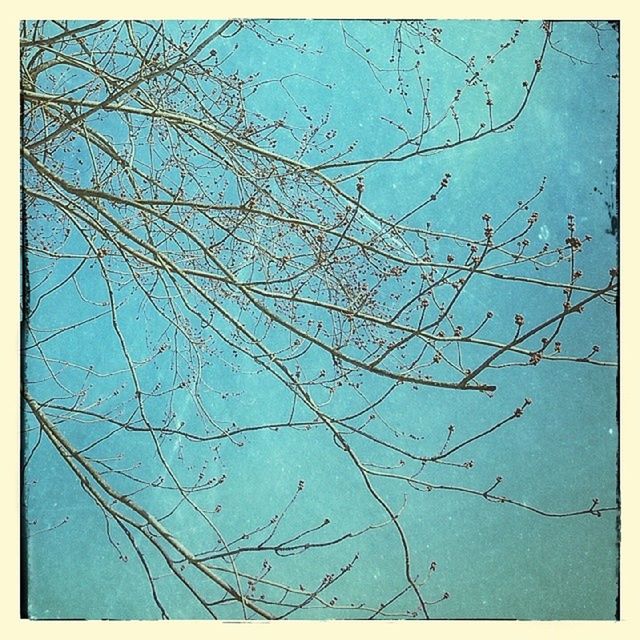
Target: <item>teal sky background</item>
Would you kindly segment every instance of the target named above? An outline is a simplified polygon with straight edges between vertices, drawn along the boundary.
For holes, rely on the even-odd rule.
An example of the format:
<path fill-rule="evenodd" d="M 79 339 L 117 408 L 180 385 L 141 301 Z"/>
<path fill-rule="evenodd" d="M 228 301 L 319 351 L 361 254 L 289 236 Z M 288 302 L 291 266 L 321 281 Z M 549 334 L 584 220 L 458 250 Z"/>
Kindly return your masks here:
<path fill-rule="evenodd" d="M 617 160 L 618 88 L 618 44 L 615 30 L 596 31 L 586 23 L 558 22 L 553 31 L 558 50 L 549 50 L 529 101 L 514 129 L 451 149 L 399 163 L 379 164 L 361 173 L 367 183 L 362 203 L 382 217 L 391 218 L 420 204 L 450 171 L 451 184 L 438 198 L 411 218 L 411 225 L 447 233 L 482 237 L 482 214 L 489 211 L 496 224 L 536 192 L 546 176 L 545 188 L 531 207 L 541 215 L 530 237 L 533 243 L 561 246 L 567 234 L 567 213 L 574 213 L 579 235 L 593 236 L 578 256 L 584 286 L 603 287 L 617 261 L 617 238 L 607 233 Z M 511 498 L 554 512 L 588 508 L 595 496 L 603 507 L 617 504 L 617 367 L 598 367 L 572 362 L 543 362 L 537 366 L 494 369 L 482 375 L 498 388 L 493 396 L 451 390 L 398 388 L 381 407 L 380 415 L 400 430 L 418 434 L 420 450 L 438 448 L 451 423 L 458 443 L 507 416 L 528 396 L 534 401 L 521 419 L 467 447 L 461 460 L 474 460 L 473 469 L 441 468 L 429 472 L 429 480 L 486 489 L 502 475 L 501 491 Z M 611 619 L 616 615 L 618 530 L 615 511 L 596 517 L 547 518 L 518 508 L 451 491 L 420 492 L 380 479 L 376 485 L 396 509 L 406 501 L 401 520 L 422 573 L 432 560 L 439 566 L 427 584 L 428 601 L 451 596 L 430 609 L 434 618 Z M 402 73 L 409 86 L 406 103 L 397 94 L 394 73 L 376 74 L 347 47 L 340 22 L 328 20 L 272 21 L 267 27 L 304 45 L 306 52 L 265 43 L 247 31 L 216 45 L 226 74 L 260 74 L 254 83 L 287 77 L 261 86 L 247 99 L 250 110 L 302 129 L 327 114 L 335 150 L 358 140 L 352 159 L 375 157 L 401 141 L 403 135 L 383 117 L 415 129 L 421 101 L 415 72 Z M 50 444 L 43 437 L 25 473 L 29 612 L 34 618 L 158 618 L 158 612 L 135 554 L 115 525 L 109 531 L 129 561 L 123 561 L 109 542 L 105 520 Z M 206 461 L 210 472 L 228 479 L 206 495 L 207 504 L 223 506 L 215 521 L 231 540 L 284 509 L 302 478 L 306 486 L 281 524 L 291 534 L 331 517 L 330 536 L 386 519 L 326 432 L 283 430 L 255 432 L 240 446 L 222 439 L 216 448 L 200 451 L 175 438 L 163 442 L 163 453 L 180 468 L 182 455 L 195 470 Z M 343 603 L 381 603 L 406 586 L 396 533 L 388 526 L 333 547 L 276 561 L 274 572 L 281 581 L 314 583 L 360 554 L 360 560 L 329 594 Z M 517 110 L 544 37 L 538 23 L 445 21 L 431 23 L 442 28 L 443 44 L 462 58 L 487 59 L 519 28 L 518 41 L 486 67 L 497 122 Z M 223 362 L 233 355 L 222 345 L 217 358 L 204 366 L 205 376 L 217 392 L 203 391 L 209 411 L 226 424 L 286 420 L 292 411 L 289 393 L 240 357 L 236 372 Z M 521 312 L 530 327 L 561 309 L 562 291 L 477 278 L 465 291 L 455 315 L 459 323 L 470 327 L 490 309 L 495 316 L 483 335 L 498 340 Z M 108 315 L 46 342 L 46 356 L 108 373 L 124 369 Z M 562 350 L 586 356 L 596 343 L 601 361 L 617 361 L 616 310 L 598 301 L 566 321 Z M 407 47 L 405 67 L 421 59 L 420 78 L 432 82 L 429 96 L 433 115 L 444 113 L 457 87 L 464 86 L 465 68 L 434 46 L 423 57 Z M 120 319 L 133 354 L 143 360 L 164 326 L 144 311 L 130 283 L 122 284 Z M 80 301 L 78 288 L 66 285 L 41 301 L 32 326 L 37 335 L 95 314 L 96 307 Z M 355 20 L 344 25 L 374 63 L 386 67 L 393 52 L 393 25 Z M 150 442 L 143 434 L 126 433 L 95 449 L 96 457 L 121 456 L 122 465 L 144 463 L 153 477 Z M 202 617 L 202 610 L 167 576 L 156 583 L 174 618 Z M 45 288 L 37 285 L 50 260 L 30 254 L 31 306 L 43 290 L 64 279 L 77 262 L 67 260 L 54 265 Z M 62 396 L 32 348 L 25 359 L 28 388 L 38 398 Z M 458 109 L 467 135 L 487 116 L 482 88 L 466 88 Z M 207 547 L 200 530 L 179 508 L 167 522 L 195 547 Z M 107 295 L 96 269 L 81 271 L 82 295 L 103 305 Z M 109 396 L 117 388 L 130 389 L 126 373 L 95 379 L 89 397 Z M 103 425 L 62 423 L 61 427 L 78 446 L 92 441 Z M 196 423 L 199 415 L 188 395 L 175 395 L 175 423 Z M 70 389 L 80 388 L 92 373 L 58 363 L 53 366 Z M 327 398 L 335 414 L 349 414 L 360 401 L 348 390 Z M 143 370 L 145 385 L 168 379 L 168 353 Z M 356 609 L 310 609 L 298 617 L 362 617 Z M 434 144 L 456 136 L 450 118 L 430 134 Z M 148 491 L 138 497 L 150 509 L 161 509 L 166 496 Z M 367 374 L 362 383 L 372 397 L 386 388 L 379 379 Z M 27 412 L 25 449 L 31 451 L 39 436 Z M 535 275 L 566 282 L 567 264 Z M 114 139 L 123 134 L 109 116 L 97 124 Z M 323 358 L 312 354 L 301 361 L 310 372 L 327 365 Z M 62 159 L 64 173 L 80 170 L 80 154 Z M 164 422 L 166 405 L 149 402 L 150 418 Z M 30 230 L 41 232 L 46 225 L 44 207 Z M 408 595 L 397 602 L 399 612 L 416 607 Z M 66 249 L 85 250 L 81 240 L 72 237 Z M 307 164 L 327 161 L 328 154 L 305 157 Z M 246 560 L 247 571 L 263 562 L 257 555 Z M 65 85 L 63 66 L 51 87 Z M 355 174 L 343 187 L 355 194 Z M 375 452 L 361 444 L 361 458 Z M 284 138 L 279 153 L 292 152 Z M 229 606 L 229 617 L 239 617 L 239 609 Z M 145 157 L 142 135 L 137 157 Z M 325 170 L 333 178 L 342 170 Z M 309 418 L 298 408 L 297 419 Z"/>

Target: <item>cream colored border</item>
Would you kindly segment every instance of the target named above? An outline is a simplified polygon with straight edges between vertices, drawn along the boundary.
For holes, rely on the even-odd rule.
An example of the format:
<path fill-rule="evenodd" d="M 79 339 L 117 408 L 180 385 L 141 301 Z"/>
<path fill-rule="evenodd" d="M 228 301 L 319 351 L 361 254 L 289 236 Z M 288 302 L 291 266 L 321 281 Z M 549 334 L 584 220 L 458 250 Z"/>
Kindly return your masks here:
<path fill-rule="evenodd" d="M 1 358 L 2 438 L 2 462 L 0 467 L 2 494 L 0 628 L 6 638 L 51 637 L 77 638 L 143 637 L 152 635 L 155 640 L 174 636 L 240 638 L 257 636 L 285 638 L 362 635 L 385 638 L 389 636 L 477 638 L 479 633 L 492 639 L 639 637 L 640 585 L 638 507 L 639 465 L 635 459 L 638 451 L 640 423 L 637 399 L 638 373 L 638 320 L 636 294 L 640 291 L 637 268 L 638 249 L 633 241 L 640 230 L 638 198 L 638 90 L 639 30 L 631 0 L 564 2 L 539 0 L 523 4 L 493 0 L 459 0 L 455 2 L 402 0 L 391 3 L 335 0 L 324 0 L 316 6 L 296 0 L 242 0 L 229 4 L 183 2 L 161 5 L 156 1 L 110 0 L 108 4 L 71 0 L 48 2 L 37 0 L 20 3 L 8 0 L 1 13 L 0 36 L 4 99 L 0 101 L 2 136 L 2 231 L 0 235 L 2 322 Z M 506 622 L 396 622 L 392 623 L 302 622 L 242 624 L 207 622 L 32 622 L 19 620 L 19 539 L 18 532 L 19 428 L 19 366 L 18 351 L 19 327 L 19 179 L 18 146 L 19 114 L 17 33 L 20 18 L 134 18 L 143 16 L 161 18 L 262 17 L 338 17 L 559 18 L 620 19 L 622 23 L 622 167 L 622 281 L 624 285 L 621 321 L 622 349 L 622 481 L 623 509 L 621 622 L 510 623 Z M 597 580 L 597 566 L 592 573 Z"/>

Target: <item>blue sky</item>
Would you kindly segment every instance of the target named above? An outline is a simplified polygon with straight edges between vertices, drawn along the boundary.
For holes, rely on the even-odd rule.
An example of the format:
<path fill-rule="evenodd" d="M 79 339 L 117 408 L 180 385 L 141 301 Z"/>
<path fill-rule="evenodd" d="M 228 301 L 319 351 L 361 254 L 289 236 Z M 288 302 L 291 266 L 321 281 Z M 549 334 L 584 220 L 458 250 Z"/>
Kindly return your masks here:
<path fill-rule="evenodd" d="M 574 214 L 579 236 L 592 236 L 577 257 L 584 287 L 604 287 L 617 260 L 617 239 L 608 233 L 610 184 L 615 180 L 618 80 L 616 32 L 597 32 L 587 23 L 558 23 L 531 96 L 512 130 L 497 132 L 460 146 L 398 162 L 327 168 L 324 173 L 355 199 L 359 177 L 364 179 L 360 235 L 376 233 L 363 208 L 385 221 L 396 220 L 425 201 L 448 172 L 449 185 L 409 219 L 411 227 L 458 237 L 482 237 L 484 212 L 519 229 L 533 210 L 540 214 L 527 249 L 564 245 L 568 214 Z M 522 101 L 546 34 L 537 23 L 429 22 L 427 34 L 442 28 L 438 47 L 427 41 L 424 55 L 410 29 L 404 30 L 401 66 L 395 68 L 394 25 L 367 22 L 285 21 L 260 26 L 216 43 L 219 75 L 230 79 L 260 73 L 245 86 L 246 107 L 256 122 L 281 119 L 287 126 L 277 141 L 277 153 L 295 154 L 309 126 L 327 116 L 321 148 L 299 158 L 308 165 L 325 164 L 333 151 L 358 141 L 351 160 L 375 158 L 419 129 L 426 86 L 434 125 L 425 144 L 440 145 L 458 135 L 449 106 L 458 87 L 464 89 L 455 109 L 465 138 L 485 122 L 507 120 Z M 513 499 L 554 512 L 588 508 L 596 495 L 602 505 L 615 506 L 617 474 L 616 369 L 563 361 L 488 370 L 482 377 L 498 388 L 494 395 L 428 388 L 398 387 L 378 409 L 375 434 L 438 449 L 453 423 L 456 444 L 495 424 L 531 396 L 525 416 L 468 447 L 459 462 L 474 460 L 472 468 L 439 466 L 424 475 L 430 483 L 486 489 L 501 475 L 500 490 Z M 615 513 L 554 519 L 450 490 L 418 492 L 409 485 L 375 477 L 377 489 L 398 509 L 414 558 L 439 565 L 425 589 L 429 602 L 452 594 L 431 609 L 435 618 L 611 618 L 615 613 L 617 557 Z M 282 531 L 292 534 L 329 516 L 332 536 L 386 520 L 328 432 L 286 429 L 256 432 L 203 449 L 178 436 L 161 438 L 160 450 L 185 483 L 202 469 L 225 482 L 202 493 L 229 541 L 283 510 L 295 494 L 295 504 L 282 520 Z M 35 617 L 158 617 L 147 583 L 123 534 L 105 528 L 104 519 L 46 440 L 38 446 L 26 474 L 28 490 L 30 609 Z M 32 304 L 49 288 L 31 323 L 36 335 L 105 312 L 100 318 L 48 341 L 44 349 L 69 397 L 86 388 L 83 402 L 124 419 L 133 388 L 111 322 L 108 291 L 93 259 L 62 287 L 55 289 L 81 261 L 76 257 L 57 259 L 37 253 L 30 257 Z M 198 364 L 203 384 L 145 400 L 150 421 L 172 427 L 203 425 L 205 410 L 214 426 L 310 420 L 310 413 L 292 402 L 289 390 L 219 339 L 234 335 L 220 316 L 208 325 L 188 320 L 211 349 Z M 397 534 L 387 526 L 316 552 L 273 561 L 275 573 L 285 582 L 316 581 L 331 567 L 362 557 L 334 590 L 340 602 L 381 602 L 406 586 Z M 142 302 L 138 283 L 114 256 L 110 262 L 120 326 L 146 389 L 180 383 L 194 361 L 185 337 L 172 336 L 154 306 Z M 482 335 L 488 340 L 504 340 L 518 312 L 531 327 L 562 308 L 562 290 L 476 277 L 464 290 L 455 309 L 456 322 L 471 328 L 491 310 L 493 317 Z M 615 362 L 617 355 L 615 316 L 612 306 L 597 302 L 566 320 L 562 351 L 585 357 L 596 343 L 601 361 Z M 120 432 L 93 451 L 97 458 L 143 470 L 147 479 L 163 472 L 147 434 Z M 45 205 L 37 209 L 31 228 L 34 235 L 50 234 L 69 257 L 87 251 L 88 241 L 73 230 L 63 239 L 68 220 Z M 225 308 L 275 349 L 292 345 L 287 331 L 272 330 L 230 295 Z M 62 175 L 85 186 L 92 180 L 84 145 L 56 152 Z M 33 395 L 43 399 L 65 395 L 44 370 L 41 358 L 28 356 L 26 377 Z M 161 158 L 161 132 L 141 123 L 134 156 L 142 168 Z M 193 513 L 181 505 L 166 521 L 195 548 L 207 548 Z M 313 393 L 337 417 L 363 405 L 352 387 Z M 160 588 L 174 617 L 198 617 L 203 612 L 165 577 Z M 67 419 L 58 425 L 79 448 L 106 432 L 104 424 Z M 87 121 L 125 150 L 127 125 L 109 113 Z M 540 272 L 527 264 L 503 269 L 524 276 L 566 282 L 570 271 L 567 261 Z M 85 79 L 62 65 L 40 90 L 60 93 Z M 325 355 L 312 348 L 297 359 L 307 378 L 332 365 Z M 443 259 L 450 249 L 460 261 L 469 249 L 453 238 L 432 239 L 432 252 Z M 360 440 L 359 455 L 378 465 L 395 465 L 394 457 Z M 147 488 L 138 498 L 150 511 L 167 509 L 166 493 Z M 214 171 L 228 198 L 242 201 L 244 185 Z M 367 395 L 376 396 L 389 386 L 381 378 L 366 372 L 360 380 Z M 466 60 L 475 54 L 486 85 L 468 86 Z M 305 616 L 358 617 L 358 610 L 307 609 Z M 186 302 L 170 284 L 164 293 L 188 317 Z M 259 571 L 262 558 L 240 556 L 246 571 Z M 417 604 L 407 594 L 399 600 L 399 612 L 411 611 Z M 258 241 L 273 228 L 257 226 L 245 232 Z M 393 281 L 380 289 L 388 306 L 396 293 Z M 268 45 L 291 34 L 298 48 Z M 254 279 L 257 260 L 236 273 Z M 145 286 L 152 287 L 153 269 L 139 272 Z M 173 256 L 181 245 L 168 238 L 164 246 Z M 36 444 L 37 429 L 27 435 L 27 451 Z M 469 362 L 481 363 L 481 353 L 468 350 Z M 120 473 L 120 491 L 135 487 Z M 529 210 L 510 214 L 535 195 Z M 167 182 L 179 176 L 177 167 L 163 174 Z M 179 38 L 178 25 L 169 24 L 168 32 Z M 301 478 L 306 488 L 298 495 L 294 489 Z M 317 309 L 310 320 L 327 319 Z M 95 235 L 96 247 L 110 244 Z"/>

